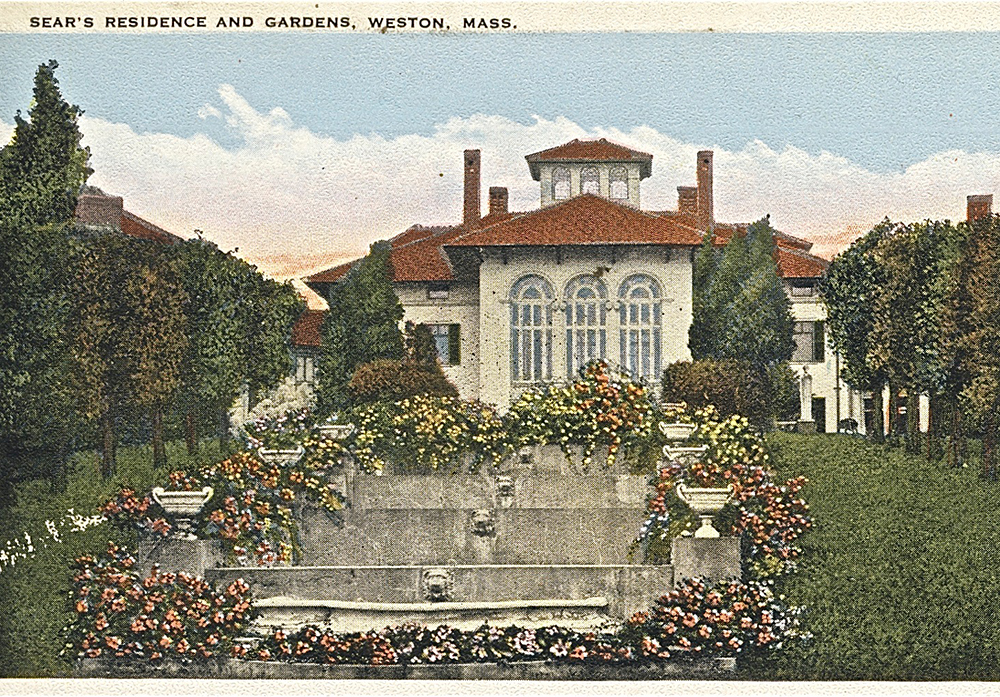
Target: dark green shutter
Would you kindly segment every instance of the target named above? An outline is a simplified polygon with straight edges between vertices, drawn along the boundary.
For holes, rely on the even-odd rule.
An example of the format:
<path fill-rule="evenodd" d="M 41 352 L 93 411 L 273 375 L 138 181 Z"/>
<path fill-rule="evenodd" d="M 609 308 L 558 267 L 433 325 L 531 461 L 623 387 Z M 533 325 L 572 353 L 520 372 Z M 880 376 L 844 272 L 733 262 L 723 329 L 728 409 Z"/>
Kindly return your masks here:
<path fill-rule="evenodd" d="M 814 323 L 813 340 L 813 361 L 823 361 L 825 358 L 825 338 L 824 321 L 818 321 Z"/>
<path fill-rule="evenodd" d="M 449 365 L 460 365 L 460 324 L 450 324 L 448 337 L 449 359 Z"/>

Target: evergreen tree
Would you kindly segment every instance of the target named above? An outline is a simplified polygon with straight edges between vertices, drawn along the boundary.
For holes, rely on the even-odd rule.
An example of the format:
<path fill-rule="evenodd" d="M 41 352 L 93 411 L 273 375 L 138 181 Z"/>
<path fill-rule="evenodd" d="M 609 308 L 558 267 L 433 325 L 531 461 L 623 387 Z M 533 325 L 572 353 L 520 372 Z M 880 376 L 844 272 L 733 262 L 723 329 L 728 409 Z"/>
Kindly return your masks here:
<path fill-rule="evenodd" d="M 734 271 L 740 275 L 738 289 L 723 316 L 726 320 L 720 338 L 720 358 L 730 357 L 744 360 L 762 372 L 789 360 L 794 350 L 791 304 L 780 278 L 774 256 L 774 232 L 766 218 L 751 225 L 747 232 L 745 250 L 741 250 L 743 258 L 734 265 Z"/>
<path fill-rule="evenodd" d="M 778 368 L 790 359 L 793 351 L 791 305 L 779 276 L 774 256 L 774 233 L 768 219 L 764 218 L 751 225 L 744 234 L 735 233 L 720 254 L 712 248 L 712 232 L 707 235 L 696 257 L 693 273 L 693 319 L 689 337 L 689 347 L 695 359 L 733 360 L 745 363 L 753 373 L 755 382 L 766 387 L 761 393 L 765 403 L 754 413 L 773 414 L 778 405 L 781 379 L 787 377 Z M 758 421 L 758 426 L 765 426 L 764 421 Z"/>
<path fill-rule="evenodd" d="M 695 360 L 709 357 L 712 353 L 716 336 L 719 330 L 719 320 L 718 307 L 708 307 L 717 295 L 710 293 L 719 256 L 714 244 L 715 238 L 714 232 L 711 228 L 705 235 L 695 258 L 692 271 L 693 302 L 692 309 L 692 324 L 689 331 L 689 348 Z"/>
<path fill-rule="evenodd" d="M 348 404 L 347 387 L 356 368 L 361 364 L 380 359 L 400 359 L 403 355 L 403 336 L 398 326 L 403 316 L 403 309 L 392 287 L 389 243 L 379 242 L 373 244 L 368 255 L 353 266 L 344 279 L 332 287 L 328 299 L 330 310 L 321 329 L 322 345 L 319 367 L 319 381 L 318 398 L 321 411 L 330 411 L 343 408 Z"/>
<path fill-rule="evenodd" d="M 90 151 L 80 146 L 81 136 L 77 122 L 82 110 L 63 101 L 54 72 L 58 65 L 54 60 L 38 67 L 34 82 L 33 103 L 29 111 L 29 120 L 23 119 L 19 111 L 15 117 L 15 130 L 11 143 L 0 151 L 0 201 L 5 209 L 16 211 L 20 215 L 22 224 L 30 225 L 63 224 L 72 220 L 79 193 L 92 171 L 88 166 Z"/>
<path fill-rule="evenodd" d="M 65 379 L 69 358 L 65 325 L 69 278 L 69 234 L 78 193 L 91 171 L 88 167 L 89 151 L 80 146 L 81 135 L 76 122 L 81 110 L 63 101 L 54 75 L 55 61 L 40 66 L 35 76 L 33 102 L 26 121 L 18 112 L 12 141 L 0 151 L 0 282 L 0 451 L 6 458 L 0 489 L 9 490 L 4 484 L 21 475 L 59 476 L 74 436 L 71 392 Z"/>

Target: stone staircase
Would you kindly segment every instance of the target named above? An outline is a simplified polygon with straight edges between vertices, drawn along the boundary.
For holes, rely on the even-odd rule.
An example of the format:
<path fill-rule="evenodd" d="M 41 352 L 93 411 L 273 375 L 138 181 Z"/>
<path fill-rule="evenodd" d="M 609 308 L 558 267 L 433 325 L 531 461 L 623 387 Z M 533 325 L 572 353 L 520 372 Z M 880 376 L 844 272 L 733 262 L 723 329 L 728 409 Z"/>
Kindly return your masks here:
<path fill-rule="evenodd" d="M 646 478 L 593 466 L 594 472 L 571 471 L 560 450 L 551 448 L 530 458 L 515 458 L 502 474 L 370 475 L 347 471 L 344 484 L 350 503 L 341 525 L 318 512 L 305 514 L 301 522 L 303 565 L 252 569 L 219 567 L 206 569 L 206 576 L 220 581 L 243 576 L 252 586 L 260 613 L 259 630 L 315 624 L 349 632 L 376 629 L 406 621 L 471 628 L 483 623 L 534 626 L 557 624 L 583 629 L 626 618 L 673 587 L 673 567 L 630 563 L 629 550 L 645 514 Z"/>

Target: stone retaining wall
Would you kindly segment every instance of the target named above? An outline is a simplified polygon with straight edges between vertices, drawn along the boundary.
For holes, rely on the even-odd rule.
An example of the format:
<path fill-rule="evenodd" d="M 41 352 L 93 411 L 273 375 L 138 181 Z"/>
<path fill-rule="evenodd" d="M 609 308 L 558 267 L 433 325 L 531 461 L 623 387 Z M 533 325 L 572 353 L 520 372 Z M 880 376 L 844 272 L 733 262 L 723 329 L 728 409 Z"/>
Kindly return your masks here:
<path fill-rule="evenodd" d="M 78 664 L 74 672 L 77 677 L 100 678 L 205 678 L 228 679 L 390 679 L 441 680 L 576 680 L 597 681 L 620 680 L 733 680 L 735 668 L 735 658 L 679 660 L 634 665 L 590 664 L 545 661 L 503 664 L 473 664 L 384 666 L 296 664 L 226 659 L 184 665 L 168 662 L 157 666 L 136 662 L 110 662 L 99 659 L 85 659 Z"/>

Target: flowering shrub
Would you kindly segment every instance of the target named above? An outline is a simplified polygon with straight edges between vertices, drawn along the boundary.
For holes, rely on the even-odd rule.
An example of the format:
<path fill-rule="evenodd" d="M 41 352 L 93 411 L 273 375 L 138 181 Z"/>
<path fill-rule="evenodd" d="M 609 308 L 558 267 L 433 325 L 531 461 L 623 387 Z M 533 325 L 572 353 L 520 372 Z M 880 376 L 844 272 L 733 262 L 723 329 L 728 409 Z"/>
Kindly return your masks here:
<path fill-rule="evenodd" d="M 732 487 L 733 501 L 720 516 L 721 529 L 735 535 L 746 533 L 749 546 L 747 553 L 751 573 L 760 578 L 792 572 L 802 551 L 794 543 L 812 524 L 807 504 L 798 494 L 807 481 L 803 476 L 780 484 L 774 481 L 763 440 L 743 416 L 731 416 L 721 421 L 714 409 L 709 407 L 691 413 L 684 409 L 665 411 L 664 418 L 669 421 L 693 422 L 697 425 L 690 442 L 709 446 L 707 452 L 698 461 L 686 466 L 676 462 L 668 463 L 656 474 L 655 490 L 648 502 L 649 515 L 640 531 L 640 540 L 646 542 L 648 555 L 661 558 L 667 550 L 662 549 L 670 539 L 693 524 L 694 516 L 676 494 L 676 485 L 682 482 L 698 487 Z"/>
<path fill-rule="evenodd" d="M 294 449 L 310 434 L 313 424 L 311 413 L 307 407 L 301 409 L 274 414 L 266 413 L 243 425 L 244 436 L 249 448 L 255 450 L 262 448 L 277 449 Z"/>
<path fill-rule="evenodd" d="M 800 627 L 800 609 L 787 606 L 765 583 L 724 582 L 709 586 L 702 579 L 685 579 L 676 589 L 661 597 L 651 611 L 635 613 L 623 626 L 619 633 L 621 642 L 633 647 L 638 656 L 665 658 L 680 651 L 695 656 L 737 656 L 754 652 L 764 652 L 781 649 L 788 641 L 810 638 Z"/>
<path fill-rule="evenodd" d="M 623 663 L 699 657 L 728 657 L 780 649 L 789 641 L 809 638 L 800 628 L 799 609 L 787 606 L 765 583 L 726 582 L 709 587 L 701 579 L 690 579 L 662 598 L 650 611 L 637 613 L 621 625 L 604 632 L 583 632 L 555 625 L 537 629 L 483 625 L 471 632 L 443 625 L 433 629 L 412 622 L 377 632 L 337 633 L 309 626 L 293 633 L 277 630 L 252 650 L 240 654 L 250 659 L 335 664 L 420 664 L 535 661 L 540 660 L 603 663 Z"/>
<path fill-rule="evenodd" d="M 504 424 L 492 407 L 477 401 L 465 401 L 456 397 L 421 395 L 390 404 L 378 403 L 360 408 L 355 414 L 358 431 L 351 451 L 363 468 L 370 472 L 382 470 L 386 462 L 393 462 L 420 471 L 448 469 L 455 471 L 465 464 L 473 471 L 485 462 L 497 462 L 513 449 L 504 439 Z M 462 463 L 466 454 L 472 456 L 468 463 Z"/>
<path fill-rule="evenodd" d="M 75 617 L 63 631 L 66 641 L 61 655 L 77 658 L 116 657 L 158 661 L 168 657 L 184 661 L 233 654 L 233 639 L 251 618 L 251 602 L 248 585 L 240 579 L 233 582 L 220 593 L 204 580 L 183 574 L 161 573 L 155 568 L 144 578 L 135 571 L 135 558 L 122 548 L 110 543 L 105 555 L 79 557 L 75 562 L 70 599 Z"/>
<path fill-rule="evenodd" d="M 295 560 L 299 557 L 298 531 L 292 507 L 303 501 L 318 506 L 333 514 L 343 509 L 344 500 L 335 485 L 325 480 L 323 470 L 313 466 L 315 459 L 288 466 L 266 465 L 247 452 L 240 452 L 220 462 L 204 466 L 195 472 L 174 471 L 165 487 L 171 490 L 198 490 L 205 486 L 213 487 L 213 496 L 193 521 L 195 532 L 201 537 L 221 539 L 230 562 L 245 565 L 252 560 L 261 565 Z M 132 525 L 144 532 L 164 536 L 170 532 L 170 525 L 164 520 L 162 509 L 147 497 L 140 499 L 132 491 L 125 489 L 98 509 L 110 520 L 120 525 Z"/>
<path fill-rule="evenodd" d="M 588 364 L 581 372 L 581 378 L 566 386 L 548 386 L 527 390 L 512 406 L 504 419 L 514 447 L 532 444 L 559 444 L 569 457 L 571 444 L 583 445 L 584 464 L 590 464 L 594 450 L 602 445 L 608 447 L 608 465 L 613 464 L 623 446 L 650 436 L 652 406 L 647 389 L 624 374 L 612 377 L 605 362 L 597 361 Z"/>
<path fill-rule="evenodd" d="M 408 623 L 373 633 L 336 633 L 309 626 L 292 634 L 277 630 L 245 656 L 252 659 L 337 664 L 341 663 L 378 665 L 393 664 L 427 664 L 551 660 L 606 662 L 629 660 L 632 656 L 631 648 L 621 645 L 614 635 L 583 632 L 556 626 L 533 629 L 514 626 L 502 627 L 483 625 L 474 630 L 462 630 L 444 625 L 433 629 L 414 623 Z"/>

